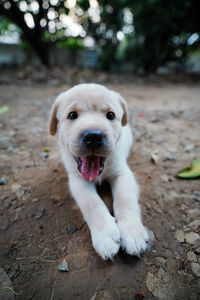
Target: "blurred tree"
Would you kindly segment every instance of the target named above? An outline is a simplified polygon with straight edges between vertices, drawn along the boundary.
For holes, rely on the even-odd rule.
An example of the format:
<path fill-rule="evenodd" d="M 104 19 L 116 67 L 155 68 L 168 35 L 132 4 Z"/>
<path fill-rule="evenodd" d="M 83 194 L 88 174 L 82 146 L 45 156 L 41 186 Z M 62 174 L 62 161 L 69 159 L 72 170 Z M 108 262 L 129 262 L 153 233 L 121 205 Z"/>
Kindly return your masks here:
<path fill-rule="evenodd" d="M 200 0 L 146 0 L 144 1 L 135 1 L 131 7 L 133 12 L 134 22 L 134 34 L 129 37 L 131 39 L 127 49 L 127 59 L 134 61 L 134 63 L 138 68 L 142 67 L 146 71 L 155 71 L 158 67 L 166 62 L 180 60 L 186 57 L 187 53 L 193 49 L 200 46 L 199 42 L 200 40 Z M 193 40 L 189 39 L 194 33 Z"/>
<path fill-rule="evenodd" d="M 58 40 L 66 39 L 66 35 L 71 35 L 64 32 L 67 30 L 67 25 L 70 21 L 66 18 L 70 11 L 71 7 L 73 11 L 74 6 L 76 5 L 76 1 L 54 0 L 0 0 L 0 15 L 4 16 L 6 17 L 20 28 L 22 33 L 22 38 L 28 42 L 34 50 L 44 65 L 49 65 L 49 45 L 54 42 Z M 80 17 L 83 13 L 83 10 L 79 6 L 79 11 Z M 80 6 L 81 6 L 84 1 L 79 0 Z M 74 17 L 75 13 L 72 11 Z"/>
<path fill-rule="evenodd" d="M 100 14 L 101 20 L 97 23 L 90 23 L 91 31 L 96 41 L 101 47 L 101 57 L 102 65 L 105 69 L 109 69 L 111 65 L 125 61 L 132 62 L 135 69 L 141 69 L 147 72 L 154 71 L 160 66 L 169 61 L 183 61 L 189 51 L 200 47 L 199 43 L 200 39 L 200 0 L 194 0 L 139 0 L 113 0 L 109 1 L 103 0 L 99 0 Z"/>
<path fill-rule="evenodd" d="M 100 59 L 102 68 L 108 71 L 113 63 L 117 64 L 118 62 L 117 55 L 118 47 L 120 43 L 120 33 L 123 37 L 122 28 L 126 25 L 125 14 L 125 9 L 132 4 L 133 4 L 134 0 L 112 0 L 108 1 L 104 0 L 98 0 L 99 17 L 99 21 L 94 21 L 89 20 L 88 33 L 94 38 L 96 42 L 100 47 Z"/>

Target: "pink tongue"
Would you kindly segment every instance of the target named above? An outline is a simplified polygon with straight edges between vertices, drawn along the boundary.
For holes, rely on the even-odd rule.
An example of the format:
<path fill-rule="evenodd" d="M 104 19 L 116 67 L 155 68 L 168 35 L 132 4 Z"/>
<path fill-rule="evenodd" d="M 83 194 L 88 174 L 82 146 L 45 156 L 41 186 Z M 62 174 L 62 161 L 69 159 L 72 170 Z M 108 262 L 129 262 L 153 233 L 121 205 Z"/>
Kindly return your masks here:
<path fill-rule="evenodd" d="M 81 169 L 81 173 L 84 179 L 88 181 L 93 181 L 99 175 L 100 167 L 100 156 L 93 155 L 95 156 L 85 156 L 81 157 L 82 162 Z"/>

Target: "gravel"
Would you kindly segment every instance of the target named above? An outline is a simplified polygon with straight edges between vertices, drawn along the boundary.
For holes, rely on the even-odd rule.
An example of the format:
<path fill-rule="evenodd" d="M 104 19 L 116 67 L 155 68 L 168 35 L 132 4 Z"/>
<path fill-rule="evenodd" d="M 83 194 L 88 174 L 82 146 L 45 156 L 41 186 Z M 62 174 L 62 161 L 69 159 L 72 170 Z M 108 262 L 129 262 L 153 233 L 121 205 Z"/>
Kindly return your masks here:
<path fill-rule="evenodd" d="M 187 254 L 187 260 L 191 262 L 197 262 L 197 258 L 195 254 L 191 251 L 190 250 Z"/>
<path fill-rule="evenodd" d="M 193 245 L 196 241 L 200 240 L 200 236 L 196 233 L 195 232 L 191 232 L 185 235 L 186 243 Z"/>
<path fill-rule="evenodd" d="M 191 265 L 192 272 L 198 277 L 200 277 L 200 265 L 197 263 L 192 262 Z"/>
<path fill-rule="evenodd" d="M 7 181 L 6 177 L 1 177 L 0 180 L 0 185 L 6 185 Z"/>
<path fill-rule="evenodd" d="M 68 263 L 65 258 L 64 260 L 63 258 L 63 260 L 59 266 L 58 267 L 59 272 L 60 271 L 67 272 L 69 271 Z"/>
<path fill-rule="evenodd" d="M 69 223 L 68 225 L 67 223 L 67 232 L 70 234 L 72 234 L 76 232 L 77 230 L 77 229 L 73 223 Z"/>
<path fill-rule="evenodd" d="M 185 233 L 181 230 L 178 229 L 175 234 L 175 238 L 181 243 L 183 243 L 185 238 Z"/>

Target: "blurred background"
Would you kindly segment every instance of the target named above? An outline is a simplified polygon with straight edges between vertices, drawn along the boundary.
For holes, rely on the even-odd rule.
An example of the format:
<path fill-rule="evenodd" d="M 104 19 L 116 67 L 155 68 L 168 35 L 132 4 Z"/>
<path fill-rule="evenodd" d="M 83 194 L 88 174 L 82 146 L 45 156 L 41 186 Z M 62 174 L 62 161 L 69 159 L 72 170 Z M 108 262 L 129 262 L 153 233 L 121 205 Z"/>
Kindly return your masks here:
<path fill-rule="evenodd" d="M 200 1 L 196 0 L 115 0 L 108 1 L 101 0 L 0 0 L 0 68 L 27 65 L 37 67 L 42 65 L 47 67 L 60 66 L 74 66 L 85 69 L 103 70 L 111 72 L 124 72 L 142 75 L 148 73 L 166 74 L 174 72 L 200 73 Z"/>

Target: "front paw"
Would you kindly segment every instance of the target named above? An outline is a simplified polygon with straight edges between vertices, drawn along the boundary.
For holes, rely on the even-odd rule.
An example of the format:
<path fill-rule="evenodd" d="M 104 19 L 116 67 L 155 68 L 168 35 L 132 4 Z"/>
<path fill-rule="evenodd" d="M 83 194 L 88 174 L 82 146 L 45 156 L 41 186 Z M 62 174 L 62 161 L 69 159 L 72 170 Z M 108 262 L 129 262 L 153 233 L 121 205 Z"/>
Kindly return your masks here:
<path fill-rule="evenodd" d="M 118 224 L 119 229 L 121 234 L 121 245 L 124 250 L 130 255 L 136 255 L 140 258 L 141 253 L 149 249 L 149 235 L 147 230 L 143 225 L 140 219 L 132 219 L 130 220 L 120 221 Z"/>
<path fill-rule="evenodd" d="M 118 253 L 120 246 L 120 240 L 121 236 L 119 230 L 117 226 L 114 218 L 112 217 L 107 223 L 102 226 L 101 230 L 99 229 L 94 228 L 91 230 L 92 240 L 93 246 L 98 254 L 102 257 L 103 261 L 108 259 L 113 260 L 114 256 Z"/>

